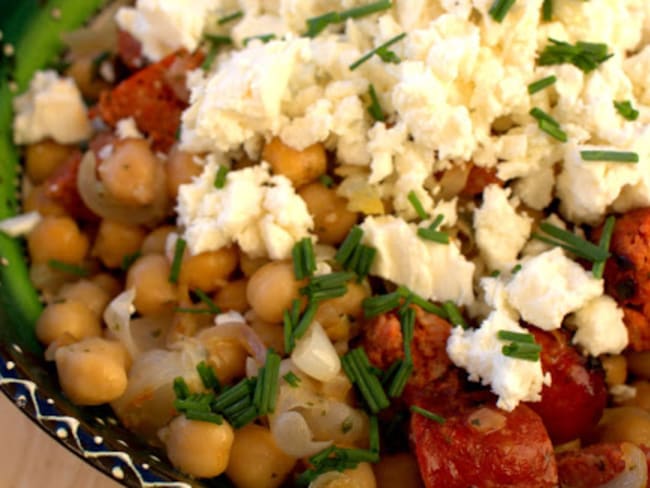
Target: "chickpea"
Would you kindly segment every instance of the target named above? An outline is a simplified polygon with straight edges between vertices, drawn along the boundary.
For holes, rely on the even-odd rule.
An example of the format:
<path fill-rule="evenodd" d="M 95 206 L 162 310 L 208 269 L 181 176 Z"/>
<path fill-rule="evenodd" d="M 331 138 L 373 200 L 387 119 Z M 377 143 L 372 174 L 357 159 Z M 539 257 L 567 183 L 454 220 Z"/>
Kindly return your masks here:
<path fill-rule="evenodd" d="M 101 317 L 106 307 L 111 299 L 111 295 L 98 284 L 92 281 L 84 279 L 70 284 L 66 284 L 59 292 L 58 298 L 68 301 L 75 301 L 83 304 L 98 317 Z"/>
<path fill-rule="evenodd" d="M 208 362 L 213 367 L 218 378 L 221 383 L 226 384 L 230 383 L 234 380 L 245 376 L 246 370 L 246 359 L 248 355 L 247 351 L 242 345 L 235 341 L 225 340 L 205 345 L 208 351 Z"/>
<path fill-rule="evenodd" d="M 37 211 L 43 216 L 49 217 L 50 216 L 65 216 L 66 212 L 64 207 L 60 203 L 48 196 L 45 189 L 45 185 L 41 185 L 33 188 L 29 192 L 23 202 L 23 210 L 26 212 Z"/>
<path fill-rule="evenodd" d="M 140 258 L 132 265 L 127 274 L 126 289 L 135 288 L 136 294 L 134 304 L 138 312 L 144 315 L 156 315 L 171 311 L 176 295 L 175 286 L 169 282 L 170 266 L 166 258 L 162 255 L 150 254 Z"/>
<path fill-rule="evenodd" d="M 650 351 L 644 351 L 642 352 L 630 352 L 626 354 L 627 364 L 629 371 L 638 376 L 644 379 L 650 380 Z"/>
<path fill-rule="evenodd" d="M 638 407 L 650 412 L 650 382 L 643 380 L 632 382 L 631 386 L 636 387 L 636 393 L 635 397 L 622 403 L 622 405 L 627 406 L 631 406 Z"/>
<path fill-rule="evenodd" d="M 44 217 L 28 236 L 27 240 L 30 255 L 33 263 L 46 263 L 50 260 L 56 260 L 71 264 L 80 264 L 83 260 L 87 253 L 89 245 L 88 238 L 82 233 L 74 220 L 68 217 Z"/>
<path fill-rule="evenodd" d="M 118 398 L 126 391 L 127 383 L 127 373 L 126 369 L 128 354 L 121 343 L 97 337 L 93 337 L 58 349 L 55 354 L 55 359 L 60 383 L 64 393 L 74 403 L 78 405 L 98 405 L 110 402 Z"/>
<path fill-rule="evenodd" d="M 375 478 L 371 465 L 368 463 L 360 463 L 356 468 L 346 470 L 342 472 L 327 472 L 317 478 L 313 483 L 313 488 L 376 488 L 377 484 Z"/>
<path fill-rule="evenodd" d="M 240 255 L 240 268 L 245 277 L 249 278 L 260 268 L 266 264 L 270 262 L 269 259 L 264 257 L 254 258 L 249 257 L 248 255 L 242 252 Z"/>
<path fill-rule="evenodd" d="M 347 291 L 343 296 L 325 300 L 319 304 L 315 318 L 323 327 L 329 338 L 333 341 L 348 340 L 350 333 L 350 317 L 355 318 L 360 318 L 362 314 L 362 302 L 368 296 L 368 292 L 366 288 L 360 284 L 356 283 L 349 283 Z"/>
<path fill-rule="evenodd" d="M 357 214 L 347 209 L 347 200 L 339 196 L 334 189 L 328 188 L 319 182 L 314 182 L 301 188 L 298 194 L 306 203 L 309 213 L 313 216 L 314 222 L 314 231 L 320 242 L 327 244 L 335 245 L 341 243 L 355 224 L 357 220 Z"/>
<path fill-rule="evenodd" d="M 254 319 L 250 323 L 251 328 L 253 329 L 262 341 L 268 348 L 272 348 L 277 352 L 281 354 L 285 353 L 284 346 L 283 328 L 282 324 L 264 322 L 258 319 Z"/>
<path fill-rule="evenodd" d="M 292 262 L 285 261 L 275 261 L 267 264 L 258 269 L 249 280 L 247 288 L 247 298 L 250 305 L 260 319 L 266 322 L 277 323 L 282 322 L 284 311 L 290 308 L 293 300 L 299 297 L 299 290 L 303 283 L 295 280 Z"/>
<path fill-rule="evenodd" d="M 180 273 L 179 283 L 186 285 L 191 289 L 197 288 L 209 293 L 214 291 L 224 284 L 232 272 L 237 268 L 238 260 L 238 250 L 234 247 L 225 247 L 215 251 L 204 252 L 193 256 L 186 255 L 183 260 Z"/>
<path fill-rule="evenodd" d="M 98 76 L 98 67 L 93 57 L 83 57 L 75 60 L 67 70 L 66 74 L 74 79 L 75 82 L 85 99 L 94 100 L 98 99 L 102 91 L 107 90 L 111 88 L 110 84 Z"/>
<path fill-rule="evenodd" d="M 627 375 L 627 362 L 625 356 L 619 355 L 609 355 L 601 357 L 601 362 L 605 372 L 605 379 L 608 387 L 623 384 L 625 383 Z"/>
<path fill-rule="evenodd" d="M 650 445 L 650 413 L 640 408 L 631 406 L 625 406 L 614 408 L 606 409 L 598 425 L 589 440 L 596 442 L 630 442 L 637 445 L 643 444 Z"/>
<path fill-rule="evenodd" d="M 54 303 L 47 305 L 39 317 L 36 324 L 36 335 L 41 342 L 48 345 L 68 334 L 77 340 L 81 340 L 88 337 L 100 336 L 102 331 L 100 322 L 98 316 L 94 313 L 82 302 L 74 300 L 67 300 L 62 302 Z"/>
<path fill-rule="evenodd" d="M 145 237 L 145 233 L 143 229 L 135 225 L 125 224 L 107 219 L 101 221 L 97 236 L 92 251 L 92 255 L 98 257 L 107 268 L 119 268 L 122 264 L 125 257 L 138 252 Z"/>
<path fill-rule="evenodd" d="M 167 185 L 168 193 L 171 198 L 176 199 L 179 187 L 182 184 L 190 183 L 194 177 L 200 176 L 203 170 L 202 166 L 195 161 L 194 156 L 175 147 L 170 154 L 165 167 L 167 178 Z"/>
<path fill-rule="evenodd" d="M 399 486 L 401 488 L 420 488 L 424 486 L 421 480 L 417 463 L 412 454 L 408 453 L 400 453 L 398 454 L 382 456 L 378 464 L 374 465 L 374 470 L 378 488 L 391 488 Z"/>
<path fill-rule="evenodd" d="M 166 243 L 169 235 L 173 232 L 177 231 L 176 227 L 172 226 L 163 226 L 154 230 L 147 235 L 144 240 L 141 247 L 141 251 L 143 255 L 150 254 L 165 254 L 166 250 Z"/>
<path fill-rule="evenodd" d="M 242 313 L 249 309 L 246 293 L 248 282 L 248 280 L 243 279 L 227 282 L 222 288 L 218 290 L 214 298 L 215 303 L 222 311 L 234 310 Z"/>
<path fill-rule="evenodd" d="M 279 449 L 269 429 L 253 424 L 249 424 L 236 432 L 230 459 L 226 472 L 228 476 L 238 488 L 276 488 L 283 484 L 286 477 L 294 467 L 296 461 Z"/>
<path fill-rule="evenodd" d="M 301 151 L 292 148 L 282 142 L 280 138 L 275 137 L 265 145 L 262 154 L 262 159 L 269 163 L 274 173 L 286 176 L 293 184 L 297 188 L 316 179 L 326 171 L 327 158 L 323 144 L 318 143 L 310 146 Z"/>
<path fill-rule="evenodd" d="M 163 435 L 167 454 L 173 465 L 180 470 L 192 476 L 210 478 L 222 474 L 226 469 L 230 460 L 234 437 L 233 428 L 224 420 L 222 424 L 217 424 L 199 421 L 189 420 L 184 416 L 178 416 L 172 420 Z"/>
<path fill-rule="evenodd" d="M 127 205 L 140 206 L 152 203 L 155 196 L 155 180 L 156 168 L 160 163 L 150 149 L 147 142 L 142 139 L 126 139 L 114 144 L 114 152 L 99 165 L 98 173 L 108 192 L 118 200 Z"/>
<path fill-rule="evenodd" d="M 32 183 L 38 185 L 44 182 L 71 154 L 72 150 L 69 146 L 65 146 L 50 140 L 47 140 L 27 146 L 25 153 L 25 165 L 26 173 Z"/>
<path fill-rule="evenodd" d="M 91 281 L 105 291 L 111 299 L 115 297 L 122 291 L 122 287 L 120 283 L 116 278 L 111 275 L 107 273 L 101 273 L 92 277 Z"/>

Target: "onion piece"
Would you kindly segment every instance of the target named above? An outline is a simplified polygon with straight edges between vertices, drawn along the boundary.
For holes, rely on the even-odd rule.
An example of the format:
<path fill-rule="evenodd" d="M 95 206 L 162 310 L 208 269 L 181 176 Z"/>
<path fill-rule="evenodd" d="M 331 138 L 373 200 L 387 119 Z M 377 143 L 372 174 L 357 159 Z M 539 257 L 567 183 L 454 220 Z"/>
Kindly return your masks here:
<path fill-rule="evenodd" d="M 109 195 L 104 186 L 96 177 L 96 157 L 92 151 L 87 151 L 81 161 L 77 178 L 77 185 L 80 196 L 87 207 L 98 216 L 129 224 L 144 224 L 153 225 L 159 222 L 167 215 L 168 199 L 165 178 L 165 174 L 162 164 L 156 166 L 155 183 L 155 197 L 153 202 L 149 205 L 137 207 L 126 205 Z"/>
<path fill-rule="evenodd" d="M 133 304 L 136 293 L 133 288 L 123 292 L 110 302 L 104 312 L 103 317 L 111 336 L 120 341 L 126 348 L 132 359 L 135 359 L 141 352 L 133 338 L 131 328 L 131 315 L 135 312 L 135 308 Z"/>
<path fill-rule="evenodd" d="M 600 486 L 599 488 L 645 488 L 647 484 L 648 473 L 646 456 L 640 448 L 633 444 L 624 442 L 621 446 L 626 464 L 625 470 L 615 478 Z"/>
<path fill-rule="evenodd" d="M 209 349 L 209 344 L 223 340 L 235 340 L 245 348 L 247 352 L 253 356 L 258 365 L 263 365 L 266 360 L 266 347 L 255 331 L 251 327 L 244 323 L 237 321 L 223 322 L 203 330 L 195 337 Z"/>
<path fill-rule="evenodd" d="M 289 411 L 280 414 L 276 416 L 271 424 L 271 431 L 278 447 L 286 454 L 297 458 L 302 458 L 311 456 L 331 445 L 332 441 L 314 441 L 310 427 L 304 418 L 299 412 Z"/>
<path fill-rule="evenodd" d="M 304 372 L 308 375 L 320 381 L 326 382 L 336 377 L 341 369 L 341 363 L 338 355 L 332 343 L 319 323 L 315 321 L 311 325 L 303 337 L 296 342 L 295 348 L 291 356 L 293 363 Z"/>

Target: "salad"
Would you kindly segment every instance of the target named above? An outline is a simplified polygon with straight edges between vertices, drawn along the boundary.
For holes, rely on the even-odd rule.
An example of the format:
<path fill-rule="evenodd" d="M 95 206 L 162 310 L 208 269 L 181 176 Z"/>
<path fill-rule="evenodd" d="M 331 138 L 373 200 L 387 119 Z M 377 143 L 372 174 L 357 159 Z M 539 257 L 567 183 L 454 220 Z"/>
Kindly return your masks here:
<path fill-rule="evenodd" d="M 198 478 L 226 477 L 236 488 L 293 486 L 328 487 L 645 487 L 650 459 L 650 89 L 650 4 L 642 0 L 305 1 L 201 0 L 190 4 L 177 0 L 113 1 L 84 28 L 64 34 L 65 52 L 58 62 L 36 73 L 27 90 L 14 97 L 13 141 L 23 149 L 22 214 L 0 222 L 0 232 L 26 239 L 32 281 L 45 302 L 35 330 L 56 368 L 63 393 L 78 406 L 109 404 L 123 425 L 165 452 L 176 469 Z"/>

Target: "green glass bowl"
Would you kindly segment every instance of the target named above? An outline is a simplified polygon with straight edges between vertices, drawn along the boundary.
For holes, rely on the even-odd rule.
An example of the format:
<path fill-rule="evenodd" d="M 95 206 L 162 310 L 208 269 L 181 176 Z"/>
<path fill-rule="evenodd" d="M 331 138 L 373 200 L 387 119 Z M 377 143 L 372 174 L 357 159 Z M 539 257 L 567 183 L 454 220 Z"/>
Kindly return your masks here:
<path fill-rule="evenodd" d="M 83 460 L 126 486 L 133 487 L 163 487 L 176 488 L 233 486 L 225 480 L 219 479 L 198 482 L 181 474 L 172 467 L 162 451 L 149 447 L 119 424 L 109 408 L 80 408 L 70 403 L 61 392 L 53 365 L 44 360 L 41 347 L 35 337 L 34 324 L 42 308 L 38 295 L 29 280 L 24 250 L 24 243 L 0 233 L 0 390 L 42 429 Z M 34 72 L 55 61 L 61 48 L 60 34 L 80 26 L 103 4 L 105 0 L 0 0 L 0 27 L 2 48 L 0 52 L 0 219 L 14 215 L 18 209 L 17 190 L 20 176 L 19 153 L 12 143 L 12 97 L 26 88 Z"/>

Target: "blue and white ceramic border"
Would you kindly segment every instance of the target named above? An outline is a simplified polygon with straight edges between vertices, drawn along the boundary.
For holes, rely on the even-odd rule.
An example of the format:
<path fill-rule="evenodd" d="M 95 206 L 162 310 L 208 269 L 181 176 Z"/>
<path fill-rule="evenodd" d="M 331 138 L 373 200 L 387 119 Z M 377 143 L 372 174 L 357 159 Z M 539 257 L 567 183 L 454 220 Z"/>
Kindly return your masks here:
<path fill-rule="evenodd" d="M 61 443 L 102 471 L 110 473 L 118 482 L 126 482 L 127 478 L 133 478 L 143 488 L 192 488 L 188 483 L 163 481 L 150 470 L 150 465 L 145 463 L 137 464 L 127 452 L 108 449 L 102 437 L 93 435 L 86 431 L 76 418 L 62 415 L 52 398 L 44 398 L 33 381 L 22 378 L 14 362 L 0 354 L 0 388 L 27 416 L 29 405 L 33 411 L 33 419 L 46 431 L 52 435 Z M 24 351 L 16 344 L 9 345 L 15 354 L 22 355 Z M 115 418 L 107 418 L 108 423 L 116 423 Z M 152 461 L 161 462 L 157 457 L 150 455 Z M 98 423 L 105 423 L 103 419 L 97 418 Z M 116 441 L 126 446 L 125 441 Z"/>

